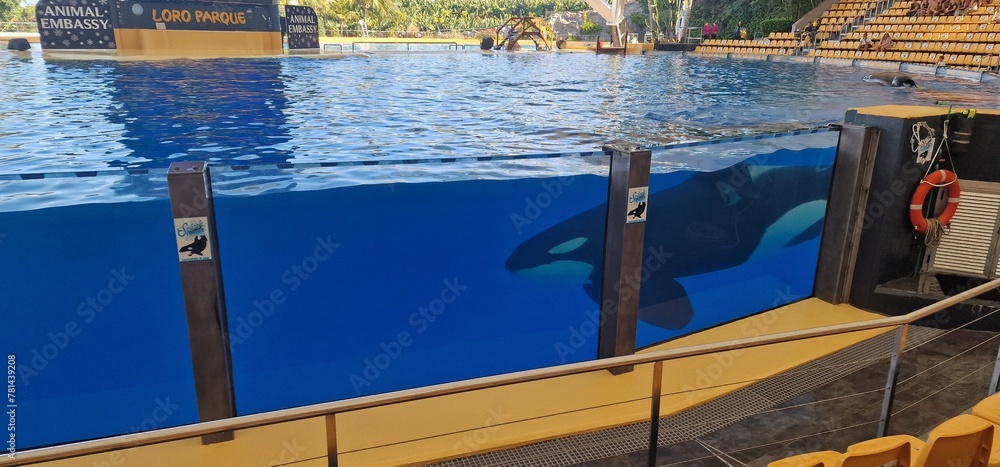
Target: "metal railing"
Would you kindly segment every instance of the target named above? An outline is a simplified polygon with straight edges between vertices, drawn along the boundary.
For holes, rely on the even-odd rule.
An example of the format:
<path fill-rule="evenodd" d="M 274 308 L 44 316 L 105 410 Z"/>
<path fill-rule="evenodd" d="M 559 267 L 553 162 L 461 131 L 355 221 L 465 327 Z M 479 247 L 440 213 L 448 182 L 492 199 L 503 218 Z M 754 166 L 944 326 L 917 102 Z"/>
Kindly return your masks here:
<path fill-rule="evenodd" d="M 405 46 L 404 50 L 408 52 L 412 51 L 411 46 L 423 51 L 431 51 L 440 49 L 427 49 L 422 46 L 438 46 L 447 45 L 449 50 L 463 50 L 467 47 L 473 47 L 478 48 L 478 45 L 465 45 L 450 41 L 356 41 L 351 43 L 351 51 L 354 52 L 358 51 L 356 46 L 364 44 Z M 372 51 L 370 50 L 361 50 L 364 51 Z M 386 51 L 394 51 L 392 50 L 383 50 Z"/>
<path fill-rule="evenodd" d="M 0 33 L 5 32 L 11 33 L 12 32 L 38 32 L 37 25 L 35 22 L 24 22 L 8 21 L 10 22 L 0 23 Z"/>
<path fill-rule="evenodd" d="M 631 365 L 654 364 L 651 393 L 649 452 L 650 466 L 655 462 L 663 361 L 781 343 L 868 330 L 895 328 L 896 335 L 879 426 L 879 435 L 884 435 L 888 427 L 896 384 L 899 357 L 906 342 L 907 325 L 999 287 L 1000 279 L 996 279 L 904 315 L 712 343 L 525 371 L 350 399 L 165 429 L 26 451 L 17 454 L 15 459 L 0 459 L 0 466 L 10 466 L 32 464 L 192 438 L 206 435 L 319 417 L 326 418 L 329 466 L 337 466 L 336 414 L 486 389 L 611 369 Z M 989 388 L 991 393 L 996 390 L 996 379 L 1000 373 L 999 367 Z"/>
<path fill-rule="evenodd" d="M 356 37 L 363 38 L 367 37 L 382 38 L 397 38 L 401 39 L 412 38 L 434 38 L 438 39 L 461 38 L 469 38 L 473 37 L 481 30 L 489 28 L 484 26 L 483 28 L 467 29 L 455 29 L 436 31 L 423 31 L 415 32 L 383 30 L 371 30 L 353 29 L 331 30 L 326 31 L 326 37 Z"/>

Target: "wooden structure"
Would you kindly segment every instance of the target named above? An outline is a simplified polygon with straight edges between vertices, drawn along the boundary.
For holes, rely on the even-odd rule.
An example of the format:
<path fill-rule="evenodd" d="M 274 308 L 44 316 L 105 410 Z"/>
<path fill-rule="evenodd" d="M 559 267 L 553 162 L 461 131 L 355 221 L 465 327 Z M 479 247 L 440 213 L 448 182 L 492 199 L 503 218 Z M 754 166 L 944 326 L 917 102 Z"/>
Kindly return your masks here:
<path fill-rule="evenodd" d="M 597 54 L 622 55 L 626 55 L 626 45 L 624 44 L 620 47 L 606 46 L 598 39 L 595 50 Z"/>
<path fill-rule="evenodd" d="M 518 43 L 522 38 L 530 38 L 534 43 L 537 50 L 543 50 L 548 51 L 552 50 L 551 45 L 543 30 L 544 21 L 540 18 L 528 17 L 512 17 L 497 29 L 496 50 L 516 50 L 519 48 Z"/>

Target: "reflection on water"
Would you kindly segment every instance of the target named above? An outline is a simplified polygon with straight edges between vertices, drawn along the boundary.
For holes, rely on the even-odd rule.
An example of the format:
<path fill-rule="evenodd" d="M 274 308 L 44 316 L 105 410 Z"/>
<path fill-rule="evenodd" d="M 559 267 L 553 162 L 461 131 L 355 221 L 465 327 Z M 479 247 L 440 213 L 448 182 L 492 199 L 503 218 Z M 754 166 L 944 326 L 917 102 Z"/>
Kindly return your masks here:
<path fill-rule="evenodd" d="M 615 139 L 657 145 L 675 141 L 821 125 L 841 120 L 849 107 L 888 104 L 934 105 L 939 102 L 984 106 L 997 103 L 998 91 L 994 85 L 917 75 L 918 89 L 889 88 L 860 81 L 872 70 L 799 63 L 733 60 L 672 54 L 622 57 L 585 54 L 484 54 L 468 53 L 402 55 L 326 60 L 301 58 L 152 61 L 47 61 L 40 59 L 0 59 L 0 76 L 7 92 L 0 94 L 0 135 L 0 174 L 117 168 L 162 168 L 177 160 L 208 160 L 219 164 L 294 163 L 366 158 L 426 158 L 593 150 Z"/>
<path fill-rule="evenodd" d="M 279 146 L 291 139 L 284 109 L 289 105 L 281 76 L 282 64 L 275 60 L 193 60 L 177 62 L 123 62 L 113 64 L 112 104 L 107 120 L 124 128 L 120 140 L 130 151 L 130 157 L 108 160 L 111 167 L 125 167 L 152 162 L 189 160 L 228 161 L 245 161 L 264 160 L 284 163 L 292 154 Z"/>

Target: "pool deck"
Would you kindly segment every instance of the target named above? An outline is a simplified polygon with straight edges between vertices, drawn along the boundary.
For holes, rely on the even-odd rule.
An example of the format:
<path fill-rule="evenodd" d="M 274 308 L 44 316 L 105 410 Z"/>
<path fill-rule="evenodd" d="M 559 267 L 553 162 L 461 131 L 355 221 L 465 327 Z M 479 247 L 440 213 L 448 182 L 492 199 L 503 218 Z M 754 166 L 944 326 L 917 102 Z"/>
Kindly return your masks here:
<path fill-rule="evenodd" d="M 943 76 L 985 82 L 995 81 L 1000 78 L 996 72 L 983 70 L 973 70 L 943 66 L 928 65 L 900 62 L 838 58 L 803 56 L 774 55 L 729 53 L 685 52 L 684 55 L 765 61 L 809 63 L 889 71 L 897 71 L 908 73 L 924 75 Z"/>
<path fill-rule="evenodd" d="M 652 365 L 644 365 L 618 377 L 604 371 L 490 389 L 337 415 L 337 443 L 340 465 L 376 465 L 381 466 L 423 464 L 638 422 L 648 417 Z M 203 446 L 198 438 L 44 464 L 50 466 L 133 465 L 150 466 L 235 466 L 278 465 L 313 466 L 326 465 L 325 420 L 318 418 L 240 431 L 233 442 Z M 873 330 L 665 362 L 660 415 L 667 416 L 720 397 L 769 377 L 885 332 Z M 816 299 L 808 299 L 644 350 L 658 350 L 871 319 L 879 316 L 847 305 L 831 305 Z"/>

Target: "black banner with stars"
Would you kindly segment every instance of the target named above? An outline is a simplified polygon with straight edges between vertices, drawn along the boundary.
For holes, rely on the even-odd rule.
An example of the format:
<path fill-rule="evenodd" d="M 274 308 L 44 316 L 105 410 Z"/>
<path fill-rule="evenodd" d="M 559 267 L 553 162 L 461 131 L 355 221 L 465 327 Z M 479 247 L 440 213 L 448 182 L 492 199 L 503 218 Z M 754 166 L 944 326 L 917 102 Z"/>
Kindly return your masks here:
<path fill-rule="evenodd" d="M 69 49 L 73 50 L 90 49 L 116 49 L 110 2 L 109 0 L 41 0 L 36 7 L 36 17 L 42 49 Z"/>
<path fill-rule="evenodd" d="M 195 30 L 226 31 L 267 31 L 278 32 L 280 28 L 277 5 L 263 5 L 217 2 L 153 2 L 124 0 L 119 3 L 119 27 L 126 29 Z"/>
<path fill-rule="evenodd" d="M 319 41 L 318 18 L 312 7 L 304 6 L 285 5 L 285 15 L 289 49 L 319 49 Z"/>

